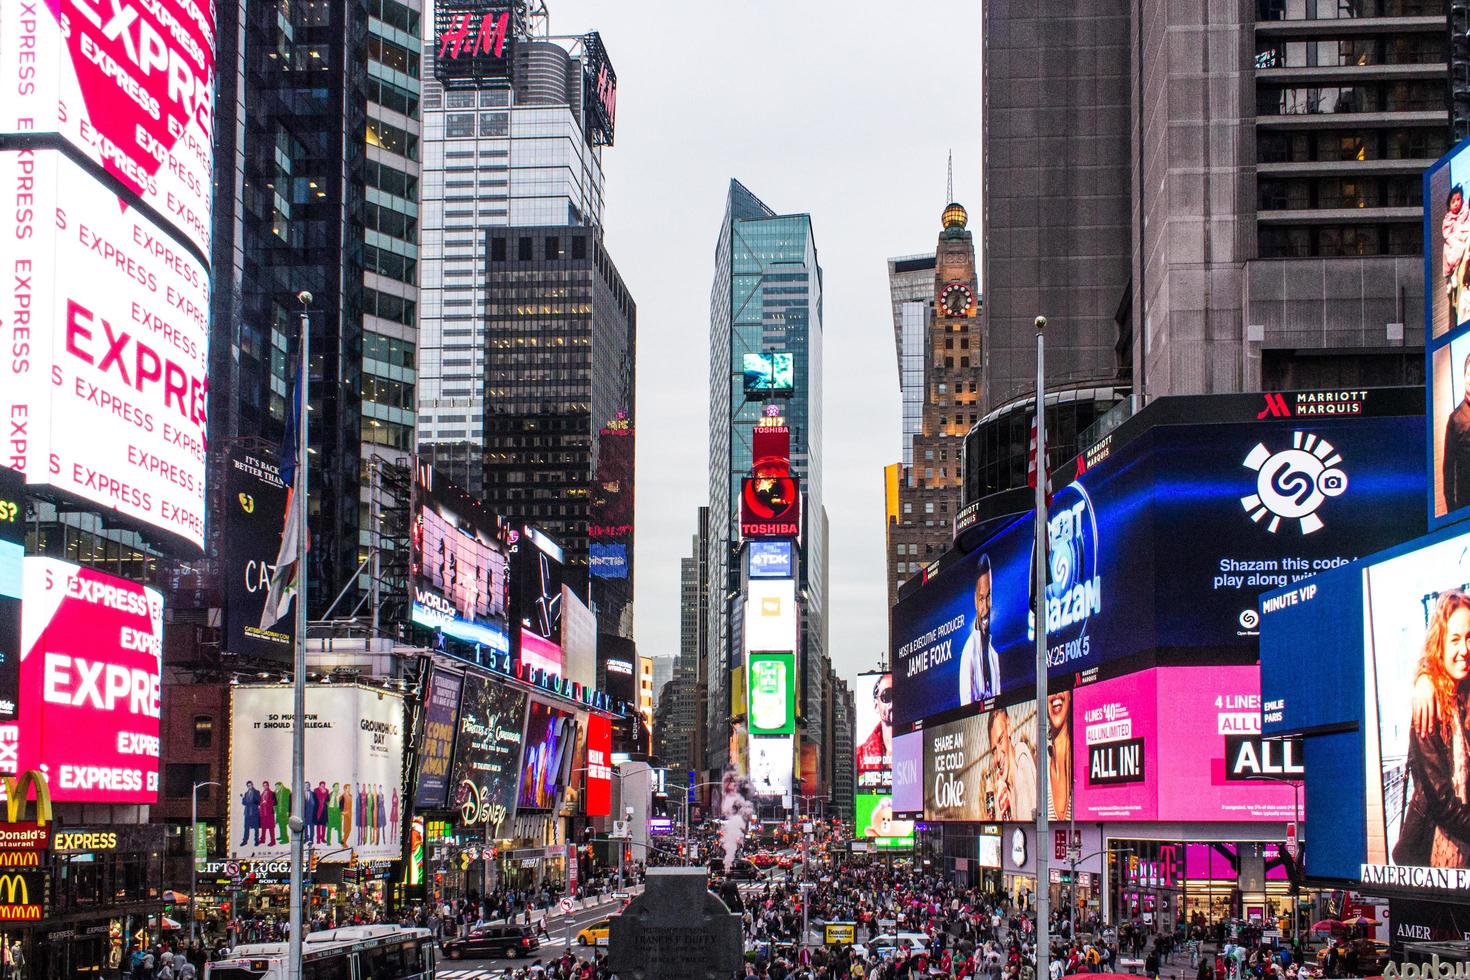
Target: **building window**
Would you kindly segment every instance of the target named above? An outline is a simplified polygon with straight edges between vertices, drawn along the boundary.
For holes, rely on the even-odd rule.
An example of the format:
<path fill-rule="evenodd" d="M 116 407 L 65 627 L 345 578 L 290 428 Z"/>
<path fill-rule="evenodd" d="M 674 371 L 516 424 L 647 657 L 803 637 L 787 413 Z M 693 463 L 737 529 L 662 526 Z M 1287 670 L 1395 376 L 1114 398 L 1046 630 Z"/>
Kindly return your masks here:
<path fill-rule="evenodd" d="M 476 116 L 472 113 L 450 113 L 445 115 L 445 127 L 444 134 L 446 138 L 469 138 L 475 135 Z"/>
<path fill-rule="evenodd" d="M 496 238 L 491 240 L 491 260 L 497 262 L 502 262 L 506 260 L 506 240 L 502 238 Z"/>
<path fill-rule="evenodd" d="M 212 746 L 214 723 L 212 716 L 204 715 L 196 715 L 193 722 L 193 739 L 195 748 L 208 748 Z"/>
<path fill-rule="evenodd" d="M 518 261 L 532 261 L 532 239 L 528 236 L 520 236 L 518 239 Z"/>
<path fill-rule="evenodd" d="M 556 261 L 561 259 L 561 249 L 558 236 L 547 236 L 544 243 L 546 260 L 551 261 Z"/>

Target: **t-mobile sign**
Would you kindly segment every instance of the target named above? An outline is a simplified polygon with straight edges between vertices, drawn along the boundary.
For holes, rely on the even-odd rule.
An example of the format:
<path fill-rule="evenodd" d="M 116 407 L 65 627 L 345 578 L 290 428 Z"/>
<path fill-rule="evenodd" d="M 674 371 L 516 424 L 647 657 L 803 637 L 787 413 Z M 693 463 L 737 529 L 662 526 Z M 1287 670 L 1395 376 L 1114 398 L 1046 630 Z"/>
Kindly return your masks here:
<path fill-rule="evenodd" d="M 158 798 L 163 598 L 158 590 L 50 558 L 25 558 L 20 685 L 23 710 L 19 725 L 18 769 L 41 769 L 47 772 L 52 796 L 56 801 L 103 803 L 152 803 Z"/>

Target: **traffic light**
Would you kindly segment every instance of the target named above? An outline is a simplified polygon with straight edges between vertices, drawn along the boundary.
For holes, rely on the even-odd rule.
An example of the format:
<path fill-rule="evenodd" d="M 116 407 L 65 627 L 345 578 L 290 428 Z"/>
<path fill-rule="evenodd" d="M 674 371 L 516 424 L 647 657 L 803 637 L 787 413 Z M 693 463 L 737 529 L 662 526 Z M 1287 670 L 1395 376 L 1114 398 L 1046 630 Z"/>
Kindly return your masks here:
<path fill-rule="evenodd" d="M 317 871 L 318 866 L 320 859 L 320 855 L 314 852 L 311 855 L 309 866 L 310 872 L 314 875 Z"/>

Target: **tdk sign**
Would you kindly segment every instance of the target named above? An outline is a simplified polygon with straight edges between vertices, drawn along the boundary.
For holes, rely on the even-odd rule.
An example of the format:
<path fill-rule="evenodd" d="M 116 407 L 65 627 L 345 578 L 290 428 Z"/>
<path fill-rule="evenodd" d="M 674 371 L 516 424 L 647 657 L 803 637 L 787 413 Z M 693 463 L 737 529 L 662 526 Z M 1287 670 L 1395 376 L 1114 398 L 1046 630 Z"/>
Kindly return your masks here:
<path fill-rule="evenodd" d="M 771 541 L 751 540 L 748 544 L 748 574 L 750 578 L 790 578 L 793 574 L 793 544 L 789 541 Z"/>

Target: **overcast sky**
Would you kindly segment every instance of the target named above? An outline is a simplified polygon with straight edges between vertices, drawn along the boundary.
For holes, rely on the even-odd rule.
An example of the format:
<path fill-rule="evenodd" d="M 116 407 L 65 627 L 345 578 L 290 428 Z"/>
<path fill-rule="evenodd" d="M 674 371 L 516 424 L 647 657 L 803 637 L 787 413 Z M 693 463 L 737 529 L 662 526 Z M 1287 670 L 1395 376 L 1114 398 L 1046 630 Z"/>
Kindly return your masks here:
<path fill-rule="evenodd" d="M 831 527 L 830 634 L 834 667 L 848 679 L 878 662 L 887 644 L 882 468 L 900 456 L 900 408 L 885 259 L 933 250 L 945 201 L 946 153 L 953 150 L 955 195 L 979 223 L 980 5 L 976 0 L 926 0 L 911 4 L 801 0 L 547 0 L 553 34 L 600 30 L 619 79 L 616 145 L 606 151 L 606 242 L 638 305 L 637 411 L 636 638 L 642 655 L 673 656 L 679 645 L 679 562 L 689 551 L 698 507 L 707 501 L 708 321 L 714 250 L 729 179 L 735 176 L 778 213 L 810 212 L 825 283 L 824 486 Z"/>

